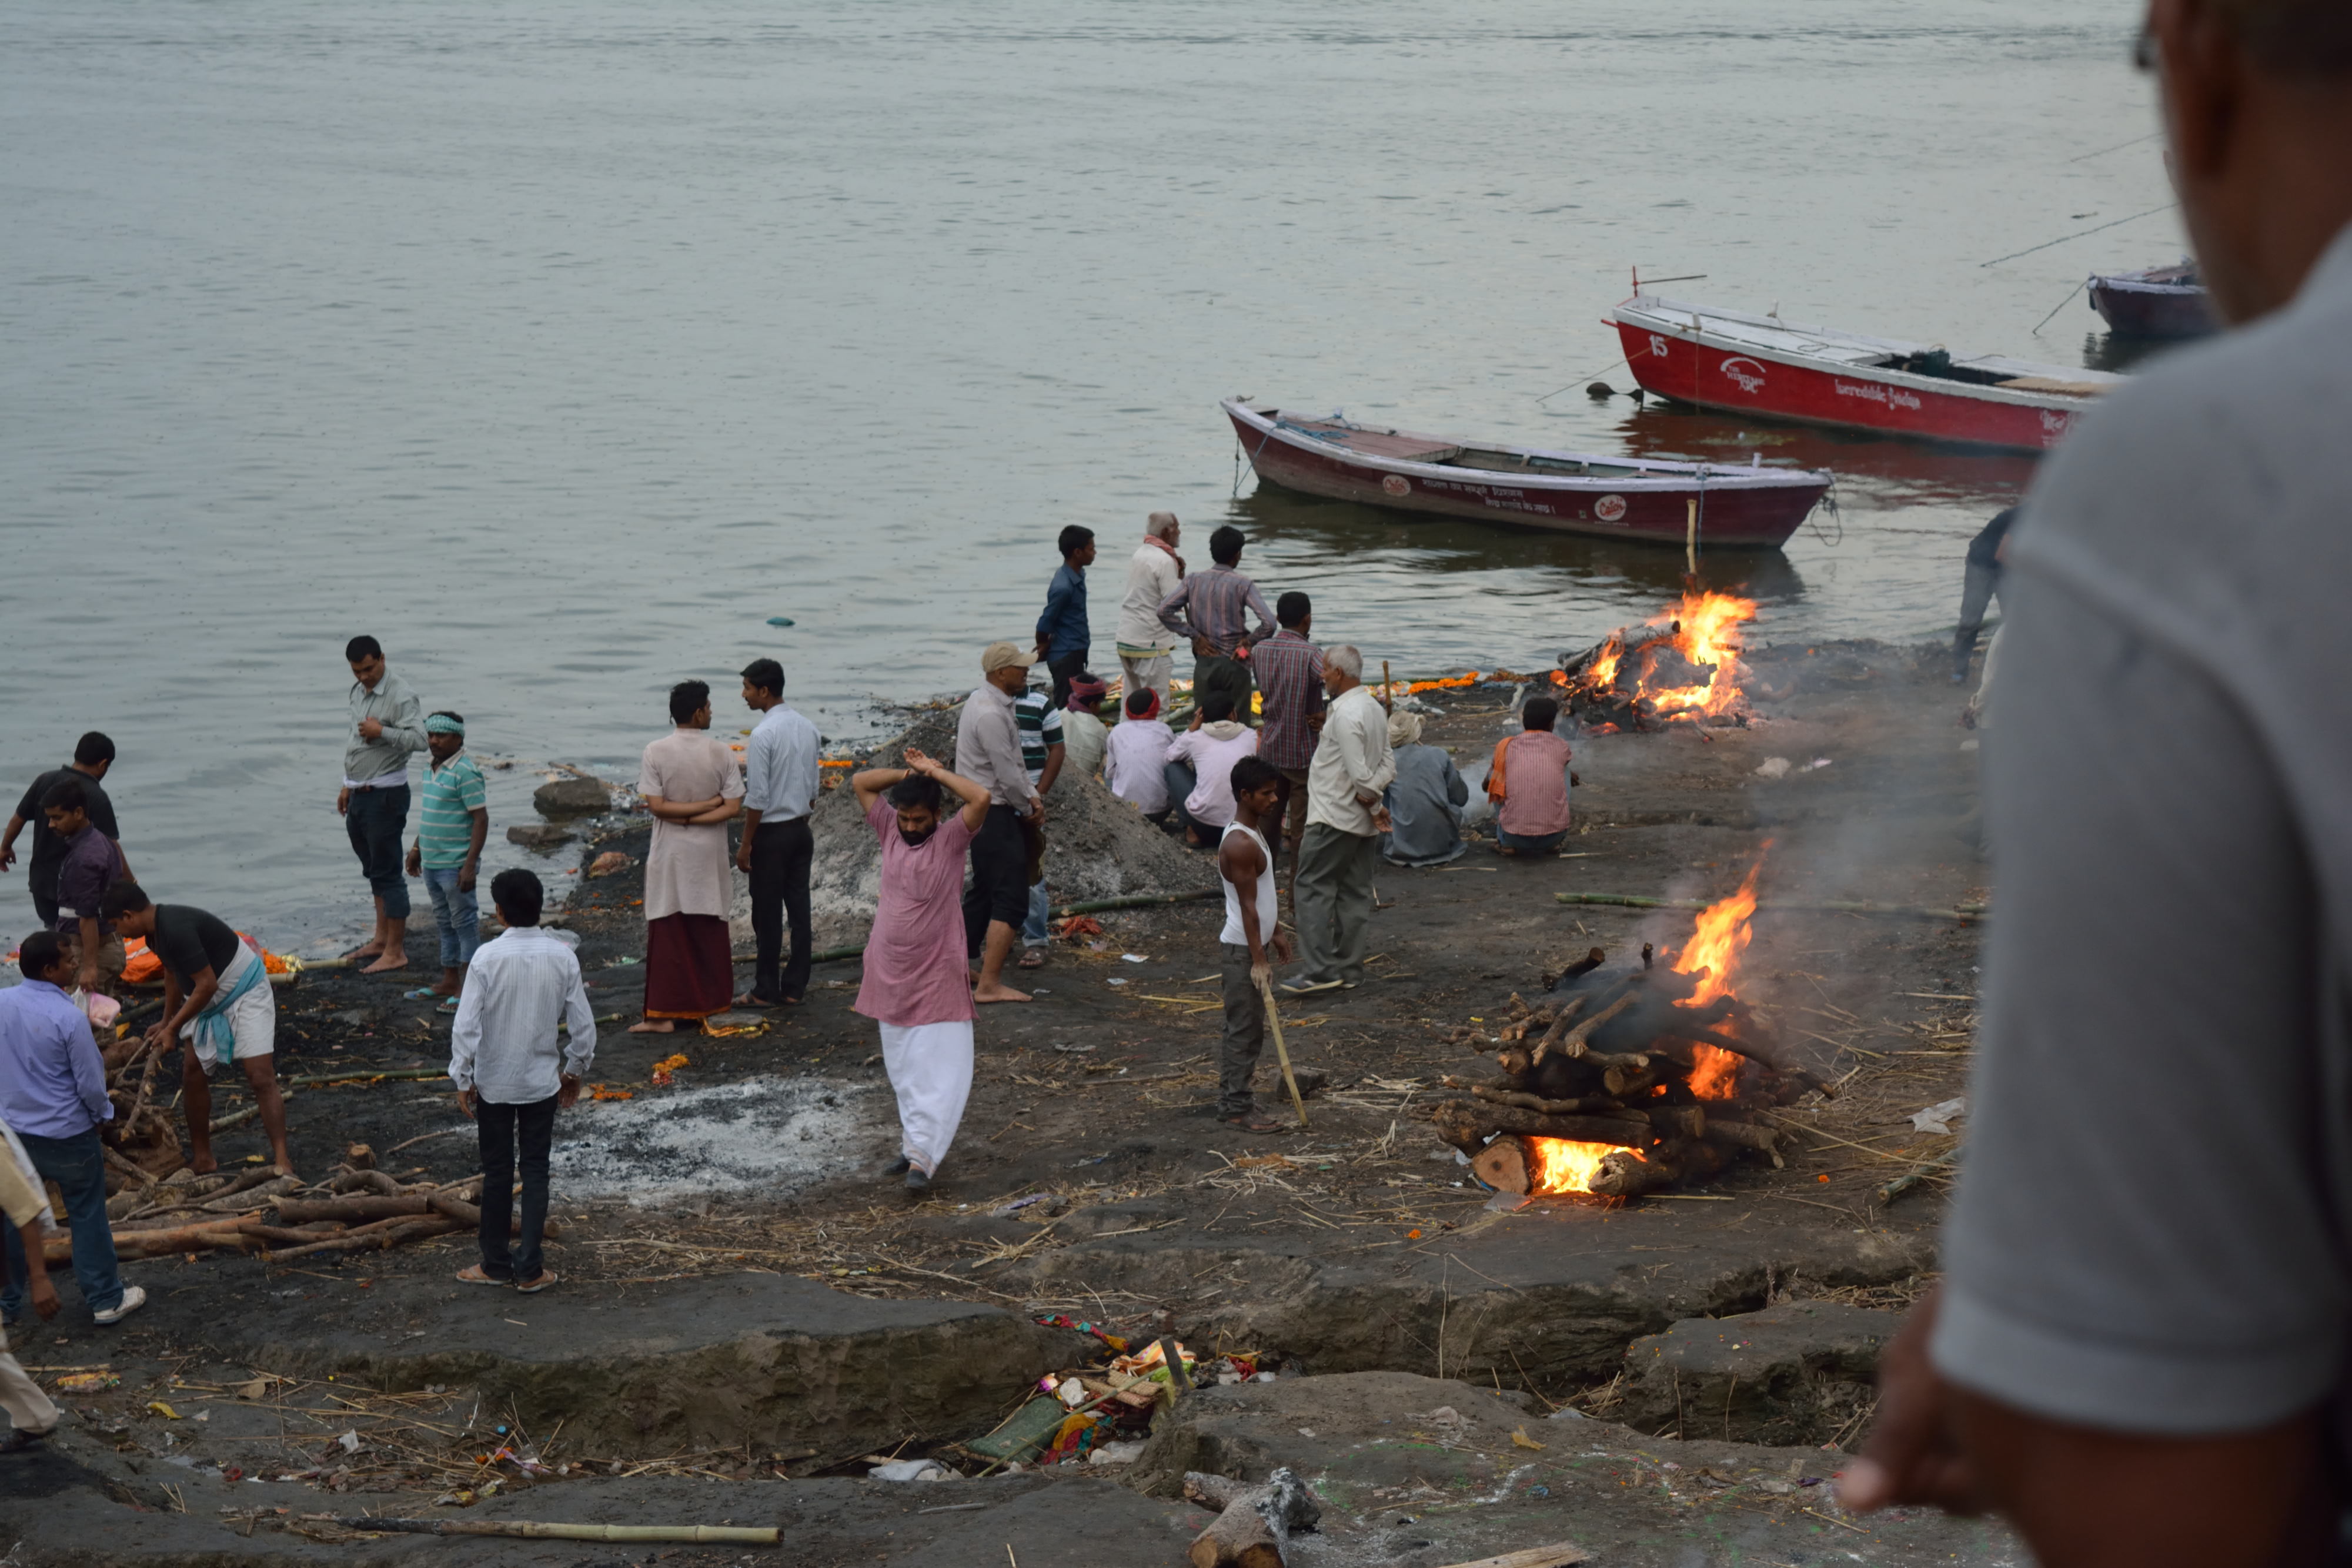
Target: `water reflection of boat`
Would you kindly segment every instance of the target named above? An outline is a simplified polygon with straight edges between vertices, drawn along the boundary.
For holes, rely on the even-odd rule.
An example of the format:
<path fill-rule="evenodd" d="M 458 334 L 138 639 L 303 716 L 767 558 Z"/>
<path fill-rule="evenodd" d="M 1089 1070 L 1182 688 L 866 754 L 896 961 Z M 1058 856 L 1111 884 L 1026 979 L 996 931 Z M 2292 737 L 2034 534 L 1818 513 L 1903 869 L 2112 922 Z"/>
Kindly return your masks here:
<path fill-rule="evenodd" d="M 2032 481 L 2039 463 L 2033 456 L 1994 449 L 1938 446 L 1873 433 L 1746 418 L 1680 402 L 1660 400 L 1626 413 L 1617 421 L 1613 439 L 1625 452 L 1647 457 L 1740 461 L 1759 447 L 1771 459 L 1836 473 L 1843 500 L 1866 494 L 1906 505 L 1944 505 L 1990 511 L 2013 503 Z"/>
<path fill-rule="evenodd" d="M 2057 444 L 2094 398 L 2124 380 L 2104 372 L 2030 362 L 1996 355 L 1956 356 L 1942 347 L 1880 338 L 1638 294 L 1613 311 L 1629 367 L 1644 390 L 1685 402 L 1759 415 L 2011 450 L 2040 451 Z"/>
<path fill-rule="evenodd" d="M 2200 336 L 2215 330 L 2218 325 L 2195 261 L 2186 258 L 2175 265 L 2108 275 L 2092 275 L 2087 283 L 2089 303 L 2116 333 L 2136 338 L 2173 339 Z"/>
<path fill-rule="evenodd" d="M 1304 493 L 1377 506 L 1539 528 L 1683 546 L 1695 528 L 1697 541 L 1712 547 L 1778 548 L 1800 527 L 1833 482 L 1828 472 L 1762 466 L 1759 455 L 1742 465 L 1560 452 L 1495 443 L 1458 442 L 1351 422 L 1339 417 L 1308 417 L 1228 400 L 1223 404 L 1260 480 Z"/>

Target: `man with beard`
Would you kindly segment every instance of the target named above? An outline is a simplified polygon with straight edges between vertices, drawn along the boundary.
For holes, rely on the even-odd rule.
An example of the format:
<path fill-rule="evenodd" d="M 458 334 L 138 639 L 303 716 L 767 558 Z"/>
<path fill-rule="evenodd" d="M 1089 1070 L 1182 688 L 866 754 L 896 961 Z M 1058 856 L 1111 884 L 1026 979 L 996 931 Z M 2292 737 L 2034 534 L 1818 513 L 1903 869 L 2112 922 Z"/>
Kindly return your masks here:
<path fill-rule="evenodd" d="M 906 1188 L 919 1195 L 929 1186 L 959 1127 L 972 1079 L 975 1008 L 968 967 L 962 892 L 966 850 L 989 816 L 991 792 L 910 747 L 905 768 L 860 770 L 850 782 L 881 847 L 877 913 L 863 956 L 863 981 L 853 1009 L 879 1024 L 884 1063 L 898 1100 L 902 1128 L 902 1155 L 885 1174 L 904 1174 Z M 962 807 L 954 816 L 942 819 L 943 792 L 953 792 Z"/>

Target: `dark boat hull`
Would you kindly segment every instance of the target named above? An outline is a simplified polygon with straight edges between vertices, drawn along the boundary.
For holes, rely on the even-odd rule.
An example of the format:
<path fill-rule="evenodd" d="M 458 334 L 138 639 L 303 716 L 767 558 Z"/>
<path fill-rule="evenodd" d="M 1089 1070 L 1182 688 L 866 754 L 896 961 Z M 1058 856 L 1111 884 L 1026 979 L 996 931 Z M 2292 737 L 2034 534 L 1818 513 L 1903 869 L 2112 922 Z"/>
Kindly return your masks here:
<path fill-rule="evenodd" d="M 2127 277 L 2094 277 L 2088 285 L 2089 302 L 2114 332 L 2126 336 L 2170 339 L 2198 337 L 2216 330 L 2219 323 L 2212 314 L 2209 297 L 2201 287 L 2142 283 Z"/>

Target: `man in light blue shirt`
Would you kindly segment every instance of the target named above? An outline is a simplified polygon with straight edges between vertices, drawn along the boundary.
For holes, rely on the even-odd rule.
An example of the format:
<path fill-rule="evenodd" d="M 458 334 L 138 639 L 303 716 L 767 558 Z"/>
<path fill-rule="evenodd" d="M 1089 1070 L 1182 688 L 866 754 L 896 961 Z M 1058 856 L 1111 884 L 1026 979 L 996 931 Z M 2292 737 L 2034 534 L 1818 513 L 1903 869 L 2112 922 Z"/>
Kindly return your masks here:
<path fill-rule="evenodd" d="M 16 1132 L 40 1178 L 57 1183 L 65 1200 L 77 1282 L 98 1323 L 116 1323 L 145 1302 L 144 1291 L 121 1281 L 106 1208 L 104 1156 L 98 1125 L 112 1118 L 103 1065 L 86 1015 L 62 989 L 74 977 L 58 935 L 44 931 L 26 937 L 18 957 L 24 983 L 0 991 L 0 1119 Z M 19 1233 L 11 1225 L 4 1230 L 8 1283 L 0 1292 L 0 1316 L 14 1322 L 23 1311 L 22 1282 L 28 1277 Z"/>
<path fill-rule="evenodd" d="M 762 716 L 748 740 L 742 833 L 735 864 L 751 878 L 750 895 L 757 956 L 751 989 L 733 999 L 738 1007 L 765 1008 L 803 1003 L 814 956 L 810 884 L 814 843 L 809 820 L 819 788 L 821 736 L 813 722 L 782 702 L 783 674 L 778 661 L 762 657 L 741 671 L 743 700 Z M 790 961 L 781 965 L 783 929 L 788 919 L 792 944 Z"/>

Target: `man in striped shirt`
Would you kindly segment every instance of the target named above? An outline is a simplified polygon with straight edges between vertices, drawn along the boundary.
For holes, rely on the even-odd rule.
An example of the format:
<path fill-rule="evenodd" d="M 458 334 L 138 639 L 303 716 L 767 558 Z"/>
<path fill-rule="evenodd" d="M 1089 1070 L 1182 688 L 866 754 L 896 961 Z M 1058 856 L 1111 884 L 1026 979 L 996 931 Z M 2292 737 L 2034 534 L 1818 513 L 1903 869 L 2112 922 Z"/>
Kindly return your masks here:
<path fill-rule="evenodd" d="M 1211 535 L 1210 547 L 1213 564 L 1210 569 L 1186 577 L 1181 585 L 1160 604 L 1158 616 L 1165 628 L 1190 641 L 1195 658 L 1192 697 L 1196 704 L 1211 690 L 1222 690 L 1233 698 L 1234 716 L 1246 724 L 1252 710 L 1253 682 L 1248 665 L 1251 645 L 1274 636 L 1274 619 L 1255 582 L 1236 570 L 1246 538 L 1239 529 L 1226 524 Z M 1252 611 L 1259 621 L 1255 639 L 1249 635 L 1245 621 Z"/>
<path fill-rule="evenodd" d="M 409 850 L 405 872 L 425 881 L 439 936 L 441 977 L 428 993 L 442 999 L 441 1010 L 455 1013 L 466 970 L 479 946 L 477 874 L 488 831 L 485 780 L 472 758 L 464 753 L 465 732 L 462 716 L 445 710 L 429 715 L 424 725 L 430 760 L 423 782 L 419 835 Z"/>
<path fill-rule="evenodd" d="M 1284 808 L 1274 851 L 1278 857 L 1283 839 L 1288 841 L 1294 882 L 1307 812 L 1307 771 L 1323 722 L 1325 663 L 1321 651 L 1307 639 L 1311 627 L 1311 601 L 1307 594 L 1294 590 L 1278 597 L 1276 614 L 1283 629 L 1253 649 L 1251 662 L 1262 696 L 1262 727 L 1256 755 L 1277 769 L 1284 781 Z"/>
<path fill-rule="evenodd" d="M 1031 689 L 1015 697 L 1013 705 L 1024 769 L 1039 798 L 1050 793 L 1063 768 L 1066 756 L 1063 714 L 1045 691 Z M 1045 965 L 1050 944 L 1049 913 L 1050 900 L 1044 875 L 1045 834 L 1041 824 L 1026 832 L 1028 895 L 1027 915 L 1021 930 L 1023 949 L 1018 967 L 1034 970 Z"/>

